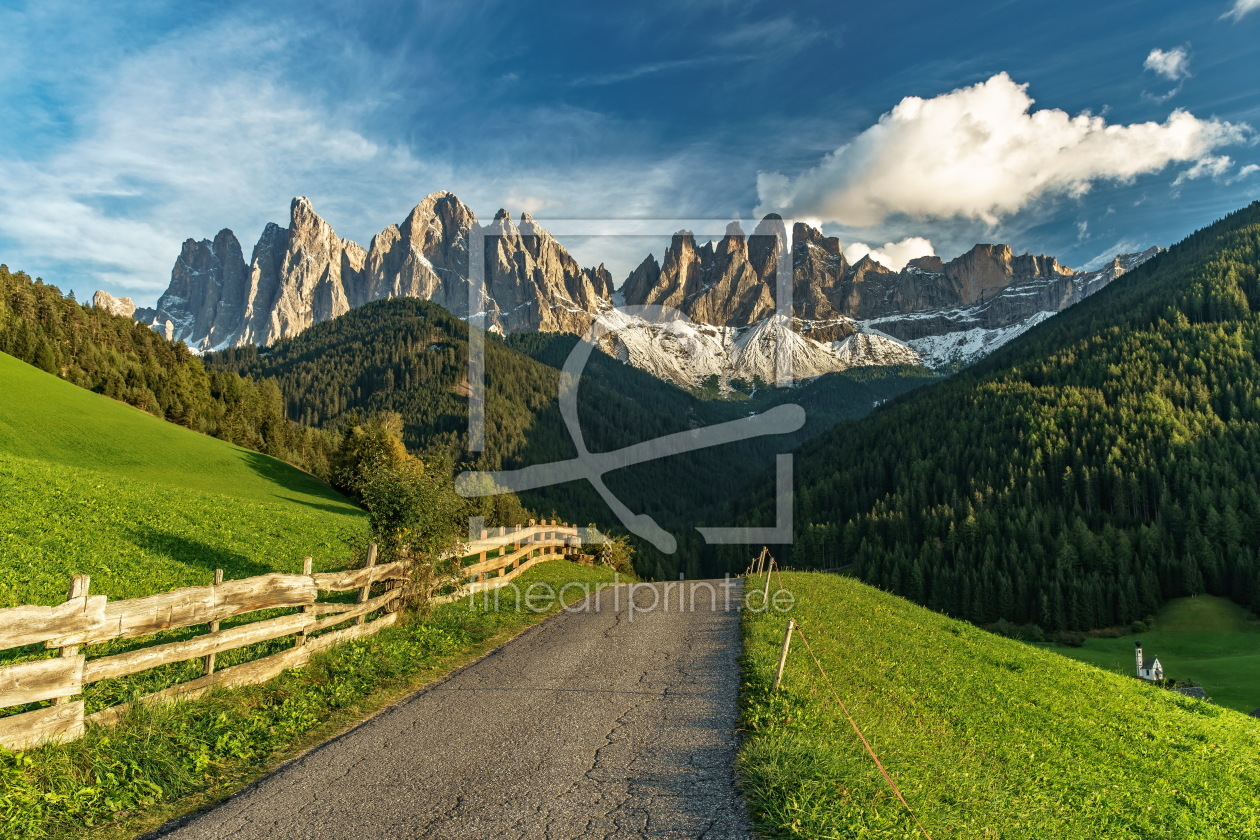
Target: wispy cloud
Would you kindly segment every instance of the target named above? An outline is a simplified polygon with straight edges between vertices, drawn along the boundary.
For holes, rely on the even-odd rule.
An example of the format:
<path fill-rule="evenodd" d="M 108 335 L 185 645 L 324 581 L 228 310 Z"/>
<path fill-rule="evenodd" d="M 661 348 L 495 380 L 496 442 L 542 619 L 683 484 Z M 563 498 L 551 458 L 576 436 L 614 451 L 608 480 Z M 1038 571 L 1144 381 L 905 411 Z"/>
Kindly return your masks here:
<path fill-rule="evenodd" d="M 1228 18 L 1238 21 L 1247 14 L 1260 9 L 1260 0 L 1235 0 L 1232 8 L 1221 17 Z"/>
<path fill-rule="evenodd" d="M 570 85 L 577 87 L 612 85 L 631 81 L 645 77 L 658 75 L 696 67 L 719 64 L 732 64 L 752 60 L 755 56 L 747 54 L 701 56 L 683 59 L 674 59 L 644 63 L 618 71 L 581 76 L 571 80 Z"/>
<path fill-rule="evenodd" d="M 1233 161 L 1229 156 L 1225 155 L 1218 156 L 1208 156 L 1196 161 L 1194 165 L 1180 173 L 1171 185 L 1176 188 L 1191 180 L 1207 177 L 1217 180 L 1224 178 L 1232 167 Z"/>
<path fill-rule="evenodd" d="M 794 53 L 820 41 L 839 41 L 839 33 L 815 21 L 804 19 L 798 15 L 783 15 L 778 17 L 745 20 L 713 34 L 713 44 L 723 48 L 737 48 L 755 51 L 763 55 L 770 53 Z"/>
<path fill-rule="evenodd" d="M 380 145 L 345 125 L 354 123 L 303 97 L 269 74 L 217 69 L 251 65 L 240 59 L 250 54 L 261 60 L 290 46 L 282 33 L 224 27 L 210 28 L 193 43 L 179 38 L 127 59 L 98 90 L 96 106 L 78 116 L 75 138 L 38 159 L 0 159 L 0 233 L 30 253 L 49 255 L 139 292 L 162 288 L 175 252 L 172 246 L 185 236 L 205 230 L 210 219 L 220 218 L 219 225 L 255 217 L 280 192 L 299 194 L 331 175 L 358 180 L 365 171 L 387 171 L 393 177 L 416 175 L 419 167 L 404 149 Z"/>
<path fill-rule="evenodd" d="M 567 218 L 646 215 L 659 217 L 695 209 L 688 175 L 720 162 L 683 148 L 645 161 L 615 143 L 631 134 L 626 126 L 595 112 L 554 105 L 505 108 L 495 118 L 544 142 L 524 152 L 509 132 L 485 132 L 473 157 L 427 153 L 425 132 L 416 137 L 412 122 L 395 123 L 400 98 L 380 95 L 391 90 L 376 56 L 360 56 L 344 44 L 337 78 L 362 81 L 336 98 L 321 97 L 322 85 L 294 83 L 291 59 L 319 48 L 310 30 L 223 18 L 138 49 L 99 72 L 70 108 L 73 129 L 51 143 L 0 149 L 0 240 L 9 264 L 45 274 L 63 286 L 104 288 L 150 302 L 165 286 L 183 238 L 211 236 L 223 226 L 234 229 L 247 252 L 266 221 L 284 222 L 290 196 L 307 194 L 341 234 L 364 242 L 387 224 L 401 220 L 411 205 L 432 190 L 451 189 L 485 217 L 504 205 L 510 212 L 539 211 Z M 642 239 L 609 249 L 614 273 L 628 272 L 649 249 Z M 599 242 L 575 248 L 580 259 L 605 260 Z M 590 147 L 613 151 L 573 165 Z M 434 130 L 433 137 L 441 142 L 451 132 Z"/>
<path fill-rule="evenodd" d="M 1135 238 L 1122 238 L 1103 251 L 1087 261 L 1081 268 L 1086 271 L 1094 271 L 1107 264 L 1118 255 L 1136 253 L 1148 248 L 1151 244 Z"/>
<path fill-rule="evenodd" d="M 1175 82 L 1175 87 L 1163 94 L 1152 94 L 1144 92 L 1143 96 L 1158 102 L 1164 102 L 1180 93 L 1185 81 L 1191 74 L 1189 70 L 1190 56 L 1187 46 L 1179 46 L 1167 51 L 1158 48 L 1152 49 L 1145 60 L 1143 68 L 1167 80 Z"/>

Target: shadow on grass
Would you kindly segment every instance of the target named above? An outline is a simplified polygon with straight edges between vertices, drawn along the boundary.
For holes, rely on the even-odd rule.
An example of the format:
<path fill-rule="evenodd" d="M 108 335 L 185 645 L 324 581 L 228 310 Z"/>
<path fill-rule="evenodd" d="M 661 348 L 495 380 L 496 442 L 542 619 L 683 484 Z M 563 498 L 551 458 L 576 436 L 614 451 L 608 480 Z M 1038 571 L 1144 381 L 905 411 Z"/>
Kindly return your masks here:
<path fill-rule="evenodd" d="M 151 552 L 169 557 L 179 563 L 206 571 L 208 584 L 216 569 L 223 569 L 225 579 L 229 580 L 260 575 L 280 570 L 252 560 L 238 553 L 218 548 L 184 536 L 144 525 L 132 528 L 130 535 L 132 542 L 139 547 Z"/>
<path fill-rule="evenodd" d="M 343 496 L 330 486 L 314 476 L 276 459 L 256 452 L 244 452 L 244 462 L 259 475 L 268 481 L 291 492 L 317 497 L 335 504 L 325 506 L 303 502 L 312 506 L 336 512 L 345 512 L 353 507 Z"/>
<path fill-rule="evenodd" d="M 333 514 L 346 515 L 362 514 L 366 517 L 366 513 L 347 500 L 339 504 L 333 503 L 322 503 L 314 502 L 292 496 L 277 493 L 274 497 L 291 503 L 300 505 Z"/>

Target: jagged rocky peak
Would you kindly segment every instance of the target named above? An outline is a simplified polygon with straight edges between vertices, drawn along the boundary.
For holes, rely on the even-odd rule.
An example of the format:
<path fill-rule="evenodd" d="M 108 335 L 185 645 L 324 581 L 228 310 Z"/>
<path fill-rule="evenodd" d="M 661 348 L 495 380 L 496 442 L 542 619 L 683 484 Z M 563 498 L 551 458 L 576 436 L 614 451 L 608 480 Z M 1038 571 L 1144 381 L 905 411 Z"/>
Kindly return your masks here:
<path fill-rule="evenodd" d="M 945 273 L 945 263 L 939 256 L 931 255 L 911 259 L 907 264 L 907 268 L 932 273 Z"/>
<path fill-rule="evenodd" d="M 828 237 L 820 230 L 804 222 L 797 222 L 793 224 L 792 235 L 792 242 L 794 250 L 799 253 L 812 246 L 821 250 L 833 256 L 838 257 L 842 255 L 842 251 L 839 239 L 835 237 Z"/>
<path fill-rule="evenodd" d="M 465 318 L 469 313 L 469 246 L 473 229 L 480 230 L 475 214 L 453 194 L 442 190 L 424 197 L 400 224 L 391 225 L 373 238 L 369 249 L 339 236 L 305 196 L 292 199 L 288 228 L 267 224 L 247 265 L 235 236 L 227 229 L 211 240 L 185 242 L 157 312 L 144 320 L 199 351 L 250 343 L 267 345 L 371 301 L 402 296 L 431 300 Z M 487 228 L 487 298 L 479 308 L 486 310 L 491 326 L 502 331 L 541 330 L 583 331 L 595 312 L 609 305 L 613 280 L 605 268 L 582 268 L 560 243 L 526 212 L 518 229 L 504 209 Z"/>
<path fill-rule="evenodd" d="M 230 334 L 243 313 L 248 269 L 243 257 L 240 244 L 233 232 L 226 228 L 218 232 L 213 241 L 186 239 L 172 270 L 170 286 L 157 302 L 153 326 L 172 340 L 183 340 L 191 346 L 215 343 Z"/>
<path fill-rule="evenodd" d="M 777 265 L 777 249 L 785 230 L 782 220 L 772 214 L 759 224 L 750 238 L 737 222 L 730 223 L 721 241 L 698 246 L 692 231 L 682 230 L 675 234 L 660 263 L 650 256 L 630 275 L 622 289 L 625 301 L 629 305 L 661 306 L 679 312 L 694 321 L 727 326 L 747 326 L 775 312 L 773 271 Z"/>
<path fill-rule="evenodd" d="M 810 225 L 798 222 L 794 224 L 792 235 L 793 289 L 792 306 L 798 320 L 796 326 L 801 333 L 819 341 L 838 341 L 853 334 L 854 330 L 850 322 L 839 315 L 837 301 L 842 296 L 841 282 L 849 273 L 849 266 L 837 238 L 829 237 Z"/>
<path fill-rule="evenodd" d="M 362 302 L 394 297 L 413 297 L 431 300 L 461 315 L 468 315 L 468 292 L 467 288 L 469 231 L 476 225 L 476 215 L 452 193 L 442 191 L 430 194 L 417 204 L 400 225 L 391 225 L 372 239 L 368 259 L 368 278 Z"/>
<path fill-rule="evenodd" d="M 978 244 L 967 252 L 943 265 L 943 273 L 957 283 L 961 301 L 965 304 L 977 303 L 985 296 L 1008 286 L 1015 281 L 1026 281 L 1035 278 L 1051 279 L 1070 275 L 1074 273 L 1071 269 L 1063 267 L 1052 257 L 1024 254 L 1016 257 L 1009 245 Z"/>
<path fill-rule="evenodd" d="M 279 289 L 270 311 L 265 333 L 261 337 L 261 343 L 269 344 L 280 338 L 296 334 L 312 325 L 345 314 L 354 304 L 363 300 L 363 289 L 366 282 L 367 252 L 361 245 L 338 236 L 330 224 L 315 212 L 308 198 L 298 196 L 291 203 L 287 248 L 281 263 Z"/>
<path fill-rule="evenodd" d="M 850 264 L 838 240 L 805 223 L 794 224 L 789 249 L 784 220 L 771 213 L 749 232 L 738 222 L 729 223 L 721 239 L 698 245 L 692 231 L 678 230 L 660 259 L 650 255 L 628 276 L 617 297 L 627 305 L 656 305 L 683 314 L 685 322 L 666 317 L 622 326 L 639 332 L 609 344 L 636 364 L 683 383 L 712 360 L 716 371 L 761 371 L 782 337 L 803 375 L 864 364 L 903 363 L 920 359 L 937 366 L 973 360 L 1154 256 L 1158 249 L 1120 257 L 1096 272 L 1076 273 L 1047 256 L 1015 255 L 1009 246 L 982 244 L 947 262 L 936 256 L 916 258 L 896 272 L 867 256 Z M 505 333 L 538 330 L 584 333 L 594 320 L 628 316 L 613 311 L 613 279 L 604 265 L 586 269 L 527 211 L 516 220 L 502 208 L 484 228 L 456 195 L 443 191 L 427 195 L 402 220 L 374 236 L 368 249 L 340 237 L 305 196 L 292 199 L 288 226 L 266 225 L 246 264 L 237 236 L 225 228 L 211 240 L 186 240 L 172 270 L 170 285 L 154 311 L 100 293 L 95 305 L 132 316 L 201 351 L 250 343 L 267 345 L 370 301 L 402 296 L 431 300 L 462 317 L 484 311 L 488 326 Z M 470 244 L 484 234 L 485 297 L 470 301 Z M 791 317 L 777 313 L 778 269 L 791 259 Z"/>
<path fill-rule="evenodd" d="M 765 216 L 754 230 L 748 246 L 749 260 L 758 277 L 767 278 L 777 270 L 779 253 L 785 248 L 787 241 L 787 230 L 780 215 L 772 213 Z"/>
<path fill-rule="evenodd" d="M 561 244 L 527 212 L 521 215 L 518 227 L 506 210 L 500 210 L 487 230 L 486 251 L 487 256 L 485 280 L 489 296 L 494 305 L 492 312 L 494 325 L 505 332 L 539 331 L 583 333 L 589 327 L 596 313 L 611 305 L 612 278 L 603 266 L 595 269 L 583 268 Z"/>
<path fill-rule="evenodd" d="M 92 301 L 93 307 L 114 315 L 130 318 L 135 314 L 137 307 L 130 297 L 117 298 L 102 290 L 97 290 L 94 295 Z"/>

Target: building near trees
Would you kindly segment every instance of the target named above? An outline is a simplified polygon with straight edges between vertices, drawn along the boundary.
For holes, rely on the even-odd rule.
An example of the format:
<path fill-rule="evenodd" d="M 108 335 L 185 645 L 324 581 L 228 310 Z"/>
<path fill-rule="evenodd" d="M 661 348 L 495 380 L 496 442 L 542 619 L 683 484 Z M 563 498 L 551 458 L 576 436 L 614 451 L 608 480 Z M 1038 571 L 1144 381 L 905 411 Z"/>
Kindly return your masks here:
<path fill-rule="evenodd" d="M 1136 655 L 1137 677 L 1153 681 L 1158 681 L 1164 679 L 1164 673 L 1158 657 L 1152 656 L 1145 659 L 1141 641 L 1136 641 Z"/>

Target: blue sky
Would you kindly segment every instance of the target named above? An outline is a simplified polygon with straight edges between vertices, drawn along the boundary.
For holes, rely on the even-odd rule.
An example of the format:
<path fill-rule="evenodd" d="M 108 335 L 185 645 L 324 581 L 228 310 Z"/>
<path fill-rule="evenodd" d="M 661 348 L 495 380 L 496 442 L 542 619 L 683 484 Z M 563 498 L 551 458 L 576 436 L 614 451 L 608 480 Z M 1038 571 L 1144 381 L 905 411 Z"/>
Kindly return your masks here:
<path fill-rule="evenodd" d="M 1003 242 L 1083 267 L 1116 252 L 1165 245 L 1260 196 L 1260 0 L 1087 3 L 733 3 L 705 0 L 626 4 L 475 2 L 372 4 L 305 1 L 291 4 L 156 2 L 73 4 L 47 1 L 0 8 L 0 260 L 86 296 L 97 287 L 150 304 L 164 288 L 181 240 L 233 228 L 248 253 L 266 221 L 286 222 L 289 198 L 305 194 L 342 235 L 364 243 L 435 189 L 452 190 L 486 220 L 500 207 L 549 219 L 748 220 L 770 210 L 820 223 L 856 254 L 869 247 L 893 264 L 930 249 L 949 259 L 976 242 Z M 661 239 L 623 236 L 566 240 L 585 264 L 608 260 L 618 281 Z"/>

